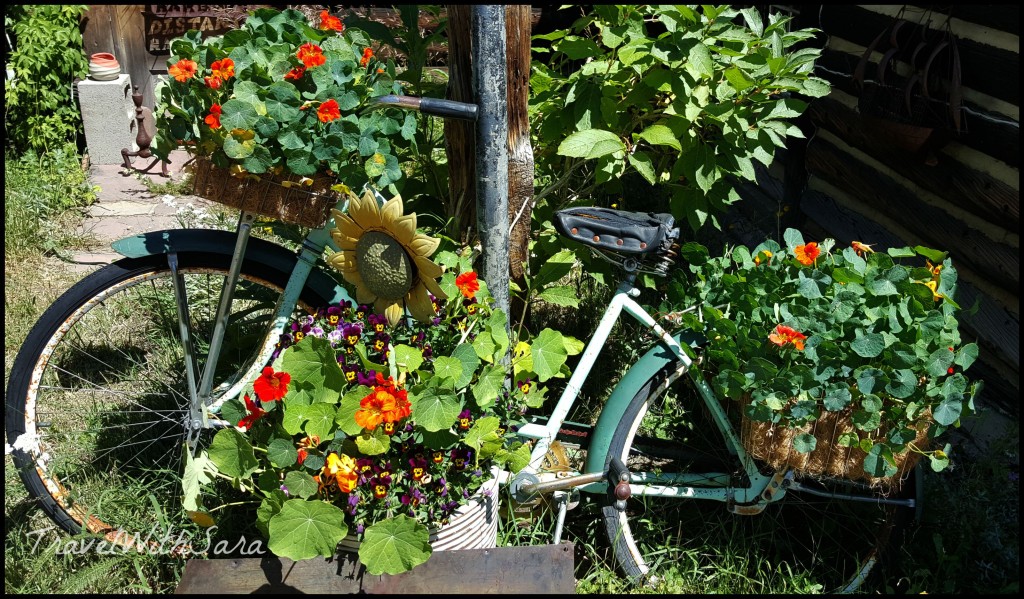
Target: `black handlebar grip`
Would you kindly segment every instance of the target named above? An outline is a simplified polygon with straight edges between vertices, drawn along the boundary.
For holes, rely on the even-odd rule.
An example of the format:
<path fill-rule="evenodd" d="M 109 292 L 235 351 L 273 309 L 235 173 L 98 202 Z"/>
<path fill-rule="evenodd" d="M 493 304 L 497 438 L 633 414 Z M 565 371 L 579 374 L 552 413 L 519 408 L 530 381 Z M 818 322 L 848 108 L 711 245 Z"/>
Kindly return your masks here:
<path fill-rule="evenodd" d="M 422 98 L 409 96 L 389 95 L 375 99 L 377 103 L 392 105 L 403 108 L 418 110 L 425 114 L 447 118 L 475 121 L 477 117 L 477 105 L 448 100 L 432 98 Z"/>

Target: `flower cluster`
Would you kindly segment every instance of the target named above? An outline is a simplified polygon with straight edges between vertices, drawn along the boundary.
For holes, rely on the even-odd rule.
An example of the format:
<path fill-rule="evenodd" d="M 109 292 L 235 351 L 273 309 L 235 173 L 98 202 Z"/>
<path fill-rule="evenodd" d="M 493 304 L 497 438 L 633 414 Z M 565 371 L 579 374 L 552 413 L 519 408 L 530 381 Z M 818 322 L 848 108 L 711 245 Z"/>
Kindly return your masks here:
<path fill-rule="evenodd" d="M 853 240 L 849 248 L 838 249 L 832 239 L 806 243 L 798 230 L 785 231 L 786 248 L 770 240 L 751 250 L 741 246 L 715 258 L 700 244 L 687 244 L 681 253 L 690 265 L 664 310 L 693 306 L 700 308 L 678 316 L 679 324 L 705 334 L 712 386 L 720 396 L 745 401 L 745 413 L 751 420 L 806 430 L 828 413 L 849 417 L 854 425 L 837 440 L 840 446 L 861 449 L 866 475 L 880 478 L 894 475 L 896 457 L 910 452 L 929 456 L 934 470 L 948 465 L 948 446 L 940 450 L 932 440 L 958 421 L 965 408 L 973 409 L 973 395 L 977 388 L 963 373 L 978 356 L 978 345 L 962 341 L 956 316 L 959 307 L 953 300 L 958 274 L 944 253 L 922 247 L 876 250 L 868 244 Z M 799 453 L 814 451 L 816 437 L 799 433 L 792 444 Z M 920 441 L 924 428 L 928 439 Z"/>
<path fill-rule="evenodd" d="M 157 155 L 166 158 L 169 152 L 183 144 L 196 154 L 209 157 L 217 167 L 233 167 L 237 175 L 286 172 L 306 176 L 324 172 L 335 175 L 349 187 L 358 189 L 369 181 L 382 188 L 403 178 L 397 157 L 415 136 L 415 116 L 385 107 L 357 116 L 356 111 L 366 107 L 372 98 L 400 92 L 392 63 L 382 63 L 374 55 L 371 41 L 360 29 L 346 27 L 340 18 L 322 10 L 317 28 L 311 27 L 300 11 L 257 9 L 238 30 L 204 40 L 196 30 L 172 42 L 168 71 L 170 79 L 158 88 L 157 133 L 153 148 Z"/>

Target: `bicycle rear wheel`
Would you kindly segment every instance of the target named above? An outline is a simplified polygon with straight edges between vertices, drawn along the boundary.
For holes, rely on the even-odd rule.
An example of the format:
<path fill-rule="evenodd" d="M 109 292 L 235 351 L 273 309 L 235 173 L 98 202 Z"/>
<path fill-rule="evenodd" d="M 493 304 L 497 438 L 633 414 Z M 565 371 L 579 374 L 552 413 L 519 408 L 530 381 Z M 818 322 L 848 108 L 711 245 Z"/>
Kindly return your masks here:
<path fill-rule="evenodd" d="M 146 534 L 154 524 L 162 528 L 181 521 L 181 473 L 184 442 L 189 420 L 189 398 L 172 277 L 166 254 L 141 258 L 120 260 L 95 272 L 71 288 L 50 307 L 31 330 L 13 365 L 6 398 L 6 428 L 8 443 L 33 449 L 12 454 L 27 490 L 51 519 L 68 532 L 90 531 L 114 540 L 118 532 Z M 242 374 L 265 338 L 288 274 L 245 260 L 236 288 L 213 386 Z M 228 272 L 231 256 L 179 253 L 179 272 L 184 279 L 198 372 L 203 370 L 221 291 Z M 300 302 L 306 310 L 327 303 L 306 288 Z"/>
<path fill-rule="evenodd" d="M 817 590 L 829 592 L 851 592 L 874 582 L 891 554 L 903 525 L 912 520 L 916 509 L 877 502 L 886 492 L 849 481 L 800 481 L 803 490 L 789 489 L 785 496 L 754 516 L 730 513 L 725 502 L 699 498 L 702 490 L 747 486 L 739 459 L 730 449 L 686 369 L 673 366 L 655 375 L 633 399 L 612 438 L 609 455 L 619 457 L 634 476 L 644 472 L 675 473 L 723 473 L 726 477 L 707 477 L 692 486 L 695 496 L 645 497 L 635 492 L 621 513 L 608 497 L 602 512 L 604 526 L 620 571 L 633 581 L 682 587 L 682 592 L 747 592 Z M 916 476 L 911 475 L 892 496 L 916 498 Z M 731 410 L 738 416 L 738 404 Z"/>

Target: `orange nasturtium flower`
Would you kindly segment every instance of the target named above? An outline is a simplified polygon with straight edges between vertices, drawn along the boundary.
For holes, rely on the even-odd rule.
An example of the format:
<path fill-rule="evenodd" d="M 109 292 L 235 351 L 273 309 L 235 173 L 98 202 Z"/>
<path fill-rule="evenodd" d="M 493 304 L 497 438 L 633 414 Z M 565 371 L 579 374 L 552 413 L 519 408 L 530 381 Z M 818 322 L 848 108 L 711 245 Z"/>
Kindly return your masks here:
<path fill-rule="evenodd" d="M 271 366 L 268 366 L 263 369 L 261 376 L 256 379 L 253 384 L 254 391 L 261 400 L 266 402 L 281 400 L 285 395 L 292 376 L 286 372 L 275 372 Z"/>
<path fill-rule="evenodd" d="M 369 394 L 360 401 L 360 409 L 356 411 L 354 418 L 356 423 L 367 430 L 373 430 L 382 422 L 396 422 L 411 415 L 411 405 L 408 400 L 406 391 L 397 387 L 395 383 L 390 377 L 385 381 L 382 373 L 376 372 L 376 379 L 377 383 Z"/>
<path fill-rule="evenodd" d="M 356 462 L 352 457 L 343 454 L 339 456 L 336 452 L 328 455 L 323 471 L 324 474 L 334 477 L 341 491 L 347 493 L 351 492 L 356 486 L 358 479 L 358 474 L 356 470 Z"/>
<path fill-rule="evenodd" d="M 244 431 L 250 430 L 253 424 L 265 415 L 266 413 L 258 403 L 252 400 L 247 392 L 243 397 L 247 412 L 247 414 L 235 425 Z"/>
<path fill-rule="evenodd" d="M 322 30 L 333 30 L 341 33 L 344 29 L 344 25 L 341 20 L 337 17 L 330 15 L 327 10 L 323 10 L 320 15 L 320 23 L 319 28 Z"/>
<path fill-rule="evenodd" d="M 214 77 L 204 77 L 204 83 L 210 88 L 216 90 L 220 88 L 222 82 L 220 78 Z"/>
<path fill-rule="evenodd" d="M 213 129 L 217 129 L 221 127 L 220 118 L 222 109 L 219 104 L 213 104 L 210 109 L 210 114 L 204 118 L 205 123 Z"/>
<path fill-rule="evenodd" d="M 340 110 L 337 101 L 333 99 L 329 99 L 321 104 L 317 111 L 318 119 L 322 122 L 326 123 L 334 120 L 340 118 Z"/>
<path fill-rule="evenodd" d="M 855 252 L 857 254 L 865 258 L 868 253 L 874 253 L 874 251 L 870 245 L 864 244 L 858 241 L 851 241 L 851 247 Z"/>
<path fill-rule="evenodd" d="M 807 337 L 803 334 L 790 327 L 781 324 L 776 326 L 774 332 L 768 335 L 769 341 L 781 347 L 791 342 L 797 350 L 804 351 L 804 341 Z"/>
<path fill-rule="evenodd" d="M 460 274 L 456 279 L 456 284 L 460 292 L 468 299 L 472 299 L 480 288 L 477 274 L 472 271 Z"/>
<path fill-rule="evenodd" d="M 314 44 L 306 42 L 298 50 L 296 55 L 306 68 L 322 65 L 327 61 L 321 48 Z"/>
<path fill-rule="evenodd" d="M 212 75 L 224 81 L 226 81 L 234 75 L 235 64 L 231 58 L 225 58 L 220 60 L 214 61 L 211 65 Z"/>
<path fill-rule="evenodd" d="M 362 58 L 360 60 L 360 66 L 366 67 L 370 59 L 373 55 L 373 50 L 369 47 L 364 49 Z"/>
<path fill-rule="evenodd" d="M 168 68 L 168 72 L 176 81 L 184 83 L 196 75 L 197 69 L 197 65 L 194 61 L 186 59 L 182 59 Z"/>
<path fill-rule="evenodd" d="M 798 246 L 794 249 L 795 256 L 800 263 L 807 266 L 811 266 L 820 255 L 820 251 L 816 242 L 811 242 Z"/>
<path fill-rule="evenodd" d="M 284 79 L 294 81 L 301 79 L 305 72 L 306 68 L 305 66 L 299 66 L 294 68 L 289 71 L 284 75 Z"/>

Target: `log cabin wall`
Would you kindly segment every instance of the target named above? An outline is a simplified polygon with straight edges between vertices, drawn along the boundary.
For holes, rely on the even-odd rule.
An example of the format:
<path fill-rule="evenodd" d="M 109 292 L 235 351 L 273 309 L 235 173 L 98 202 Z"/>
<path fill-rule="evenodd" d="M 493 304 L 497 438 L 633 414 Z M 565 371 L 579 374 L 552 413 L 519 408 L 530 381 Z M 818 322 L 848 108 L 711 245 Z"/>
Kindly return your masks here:
<path fill-rule="evenodd" d="M 828 41 L 815 73 L 829 80 L 834 89 L 827 97 L 813 100 L 807 114 L 810 138 L 800 155 L 783 156 L 781 162 L 803 159 L 806 184 L 796 200 L 806 229 L 845 243 L 854 240 L 886 246 L 917 244 L 949 251 L 960 278 L 957 301 L 964 309 L 964 341 L 977 340 L 982 354 L 972 373 L 986 381 L 984 400 L 1019 415 L 1019 161 L 1019 7 L 1007 5 L 951 5 L 949 27 L 956 40 L 961 65 L 962 131 L 931 152 L 916 153 L 899 148 L 890 138 L 881 137 L 861 113 L 863 86 L 858 86 L 853 75 L 867 48 L 903 9 L 902 17 L 913 24 L 927 23 L 927 36 L 940 32 L 948 15 L 913 6 L 869 5 L 803 6 L 798 23 L 822 29 Z M 885 41 L 869 57 L 864 80 L 876 79 Z M 781 185 L 776 200 L 783 205 L 786 185 Z M 909 77 L 909 64 L 896 67 Z M 977 312 L 966 312 L 977 301 Z"/>

